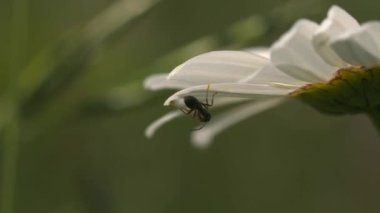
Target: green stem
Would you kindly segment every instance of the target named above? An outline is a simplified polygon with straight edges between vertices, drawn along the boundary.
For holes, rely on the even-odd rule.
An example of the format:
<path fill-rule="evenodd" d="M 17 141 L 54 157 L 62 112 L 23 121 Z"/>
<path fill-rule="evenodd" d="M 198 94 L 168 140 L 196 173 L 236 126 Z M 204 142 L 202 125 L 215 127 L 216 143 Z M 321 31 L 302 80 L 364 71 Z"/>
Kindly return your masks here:
<path fill-rule="evenodd" d="M 18 123 L 17 114 L 13 107 L 10 105 L 10 111 L 9 121 L 4 129 L 3 142 L 3 161 L 2 175 L 3 175 L 1 187 L 1 194 L 0 213 L 12 213 L 14 207 L 15 187 L 17 172 L 17 166 L 19 149 L 19 127 Z"/>
<path fill-rule="evenodd" d="M 17 169 L 19 150 L 19 142 L 20 144 L 19 131 L 20 131 L 18 113 L 19 103 L 18 96 L 18 77 L 24 61 L 24 52 L 26 48 L 28 15 L 28 0 L 12 0 L 12 10 L 10 36 L 9 68 L 8 73 L 8 83 L 6 92 L 3 100 L 6 100 L 5 106 L 2 113 L 7 117 L 4 121 L 2 140 L 2 164 L 0 193 L 0 213 L 10 213 L 14 212 L 14 205 L 17 173 Z"/>
<path fill-rule="evenodd" d="M 372 121 L 372 122 L 376 128 L 380 136 L 380 107 L 378 107 L 368 112 L 368 114 L 369 116 Z"/>

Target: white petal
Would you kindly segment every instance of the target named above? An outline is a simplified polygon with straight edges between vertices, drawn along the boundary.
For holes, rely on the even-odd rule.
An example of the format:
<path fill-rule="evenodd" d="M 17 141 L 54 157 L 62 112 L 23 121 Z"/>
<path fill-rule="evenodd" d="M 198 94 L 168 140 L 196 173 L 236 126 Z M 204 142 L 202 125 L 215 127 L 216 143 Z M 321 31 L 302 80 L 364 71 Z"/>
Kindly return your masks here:
<path fill-rule="evenodd" d="M 304 85 L 305 85 L 311 82 L 308 82 L 302 81 L 294 78 L 284 73 L 271 64 L 268 64 L 255 73 L 240 81 L 241 83 L 262 84 L 275 84 L 280 85 L 280 84 L 293 86 L 293 87 L 297 88 Z"/>
<path fill-rule="evenodd" d="M 162 74 L 153 74 L 147 77 L 144 81 L 144 87 L 148 90 L 157 91 L 155 90 L 168 89 L 183 89 L 187 87 L 193 86 L 196 84 L 192 84 L 188 82 L 184 82 L 179 80 L 168 80 L 167 78 L 169 74 L 165 73 L 160 73 Z"/>
<path fill-rule="evenodd" d="M 174 119 L 183 115 L 183 114 L 181 111 L 177 110 L 168 113 L 156 120 L 147 127 L 145 131 L 145 136 L 148 138 L 152 138 L 157 130 L 162 126 L 167 123 Z"/>
<path fill-rule="evenodd" d="M 270 49 L 266 47 L 253 47 L 251 48 L 250 48 L 243 50 L 253 54 L 257 54 L 258 55 L 269 59 L 270 57 Z"/>
<path fill-rule="evenodd" d="M 342 67 L 347 66 L 347 63 L 342 60 L 331 48 L 330 41 L 334 39 L 340 35 L 349 31 L 354 30 L 360 27 L 359 23 L 354 19 L 351 15 L 341 8 L 337 6 L 332 6 L 328 12 L 328 16 L 322 23 L 313 36 L 313 40 L 312 41 L 315 49 L 326 62 L 334 66 Z"/>
<path fill-rule="evenodd" d="M 326 81 L 332 77 L 333 73 L 336 69 L 324 62 L 314 49 L 311 42 L 312 36 L 318 26 L 316 23 L 306 20 L 300 20 L 284 35 L 275 43 L 271 49 L 271 60 L 274 65 L 289 75 L 301 80 L 309 82 Z"/>
<path fill-rule="evenodd" d="M 380 41 L 379 37 L 380 33 L 380 22 L 370 22 L 363 25 L 358 29 L 343 35 L 334 40 L 331 45 L 335 52 L 343 59 L 349 63 L 355 65 L 362 65 L 368 67 L 376 66 L 380 64 Z"/>
<path fill-rule="evenodd" d="M 179 80 L 185 82 L 200 84 L 231 82 L 235 82 L 249 75 L 268 62 L 268 59 L 252 53 L 241 51 L 214 51 L 197 56 L 176 67 L 170 74 L 168 78 L 170 80 Z"/>
<path fill-rule="evenodd" d="M 149 125 L 145 130 L 145 136 L 150 139 L 154 136 L 155 132 L 165 124 L 181 116 L 185 116 L 183 112 L 179 110 L 175 110 L 168 113 L 159 118 Z M 223 98 L 218 98 L 218 100 L 214 102 L 216 103 L 213 107 L 219 107 L 226 106 L 232 104 L 241 103 L 247 100 L 245 99 L 233 97 L 221 97 Z M 178 103 L 174 104 L 176 108 L 182 109 L 185 107 L 182 102 L 184 101 L 182 100 L 178 100 Z"/>
<path fill-rule="evenodd" d="M 260 98 L 282 96 L 286 96 L 295 89 L 291 89 L 269 85 L 237 83 L 221 83 L 219 84 L 214 84 L 194 86 L 183 90 L 179 91 L 171 96 L 165 101 L 164 105 L 171 105 L 175 100 L 181 99 L 185 96 L 190 95 L 195 97 L 201 99 L 207 96 L 206 93 L 212 94 L 216 93 L 215 98 L 224 97 L 233 97 L 256 98 Z"/>
<path fill-rule="evenodd" d="M 191 138 L 194 145 L 200 148 L 205 148 L 209 145 L 216 135 L 233 125 L 244 120 L 252 116 L 262 112 L 275 106 L 276 106 L 285 100 L 284 98 L 276 98 L 270 99 L 260 101 L 252 102 L 236 107 L 229 111 L 217 116 L 206 125 L 203 129 L 193 132 Z"/>

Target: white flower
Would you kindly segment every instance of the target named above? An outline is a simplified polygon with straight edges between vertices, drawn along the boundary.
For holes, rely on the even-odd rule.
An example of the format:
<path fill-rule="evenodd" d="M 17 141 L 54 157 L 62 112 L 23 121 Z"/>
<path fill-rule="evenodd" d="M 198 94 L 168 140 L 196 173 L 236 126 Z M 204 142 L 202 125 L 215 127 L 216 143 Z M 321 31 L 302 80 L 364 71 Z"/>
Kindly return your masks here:
<path fill-rule="evenodd" d="M 205 146 L 220 132 L 226 128 L 248 117 L 277 105 L 292 94 L 302 96 L 311 94 L 326 101 L 320 105 L 326 105 L 327 110 L 321 109 L 323 111 L 345 113 L 363 111 L 370 107 L 366 96 L 366 105 L 352 101 L 358 97 L 351 97 L 351 93 L 347 92 L 350 97 L 342 101 L 341 97 L 336 97 L 337 92 L 332 87 L 337 83 L 339 92 L 344 87 L 338 80 L 342 80 L 343 84 L 353 87 L 359 86 L 347 76 L 342 70 L 349 72 L 358 71 L 361 76 L 366 75 L 365 69 L 370 69 L 380 65 L 380 22 L 371 22 L 361 25 L 350 15 L 338 6 L 332 6 L 325 20 L 320 24 L 307 20 L 300 20 L 295 23 L 292 28 L 273 44 L 269 50 L 264 51 L 255 49 L 243 51 L 219 51 L 207 53 L 193 58 L 174 69 L 170 74 L 160 74 L 151 76 L 145 81 L 145 85 L 148 89 L 155 90 L 168 88 L 180 90 L 165 100 L 164 105 L 172 105 L 184 109 L 183 98 L 190 95 L 203 101 L 208 93 L 215 94 L 215 107 L 223 106 L 229 103 L 245 102 L 230 111 L 225 112 L 221 115 L 216 115 L 214 119 L 202 129 L 192 133 L 192 140 L 196 145 Z M 171 112 L 152 124 L 146 131 L 148 137 L 153 136 L 155 130 L 163 124 L 183 114 L 178 112 Z M 321 95 L 321 91 L 325 91 L 327 87 L 329 95 Z M 315 103 L 314 99 L 311 104 L 317 108 Z M 365 78 L 361 82 L 369 80 Z"/>

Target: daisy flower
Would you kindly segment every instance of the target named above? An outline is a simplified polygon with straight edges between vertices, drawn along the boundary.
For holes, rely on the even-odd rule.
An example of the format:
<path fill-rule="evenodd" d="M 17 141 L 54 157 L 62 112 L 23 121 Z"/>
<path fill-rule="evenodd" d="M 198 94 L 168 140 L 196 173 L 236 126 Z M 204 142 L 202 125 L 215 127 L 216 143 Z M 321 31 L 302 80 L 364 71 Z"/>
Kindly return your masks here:
<path fill-rule="evenodd" d="M 242 120 L 275 106 L 290 98 L 297 98 L 312 106 L 322 112 L 333 114 L 342 114 L 365 113 L 379 118 L 380 98 L 380 22 L 375 21 L 365 23 L 361 25 L 349 14 L 338 6 L 332 6 L 329 10 L 326 18 L 319 24 L 309 20 L 299 20 L 277 41 L 269 49 L 253 49 L 241 51 L 214 51 L 197 56 L 180 65 L 168 74 L 156 74 L 149 77 L 145 80 L 145 87 L 150 90 L 171 89 L 179 90 L 167 99 L 163 105 L 172 106 L 181 109 L 168 113 L 151 124 L 146 131 L 147 137 L 152 137 L 157 129 L 166 123 L 184 114 L 180 110 L 190 110 L 184 102 L 184 97 L 191 96 L 203 101 L 210 94 L 214 94 L 215 103 L 213 107 L 218 107 L 237 102 L 237 106 L 214 117 L 203 129 L 191 133 L 192 142 L 197 146 L 204 147 L 208 145 L 218 133 Z"/>

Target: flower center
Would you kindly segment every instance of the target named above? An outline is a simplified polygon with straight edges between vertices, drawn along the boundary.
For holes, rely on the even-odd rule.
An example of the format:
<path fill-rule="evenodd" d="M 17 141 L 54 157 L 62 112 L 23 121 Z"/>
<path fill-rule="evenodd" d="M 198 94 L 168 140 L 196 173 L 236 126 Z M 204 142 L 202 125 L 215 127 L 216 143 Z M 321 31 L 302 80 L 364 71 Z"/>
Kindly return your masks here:
<path fill-rule="evenodd" d="M 335 114 L 351 114 L 370 111 L 380 106 L 380 66 L 368 69 L 363 67 L 353 66 L 354 67 L 344 68 L 337 71 L 334 78 L 327 82 L 323 83 L 315 83 L 304 86 L 291 93 L 290 95 L 300 99 L 305 102 L 311 105 L 318 110 L 326 113 Z"/>

